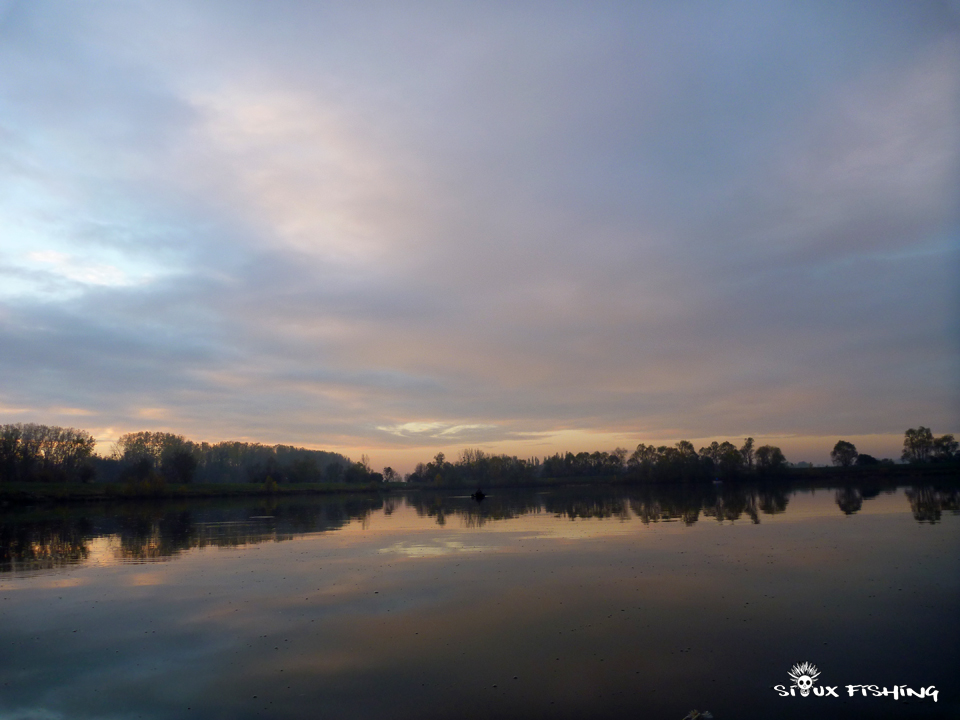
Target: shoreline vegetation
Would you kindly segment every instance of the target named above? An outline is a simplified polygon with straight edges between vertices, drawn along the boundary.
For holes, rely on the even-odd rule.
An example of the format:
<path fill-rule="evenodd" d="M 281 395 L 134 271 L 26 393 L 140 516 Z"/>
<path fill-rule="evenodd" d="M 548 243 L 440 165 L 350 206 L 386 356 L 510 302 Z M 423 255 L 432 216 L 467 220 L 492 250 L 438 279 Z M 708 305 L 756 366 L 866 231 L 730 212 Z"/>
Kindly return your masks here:
<path fill-rule="evenodd" d="M 365 455 L 357 463 L 338 453 L 281 445 L 269 446 L 246 442 L 197 443 L 174 434 L 157 432 L 130 433 L 121 437 L 108 458 L 93 453 L 95 440 L 89 432 L 72 428 L 20 423 L 0 426 L 0 501 L 4 504 L 43 501 L 93 501 L 160 498 L 202 498 L 274 495 L 298 495 L 482 488 L 533 488 L 592 485 L 625 485 L 756 482 L 798 485 L 840 484 L 865 481 L 900 482 L 950 481 L 960 479 L 960 448 L 952 435 L 936 437 L 925 426 L 905 431 L 902 463 L 858 453 L 852 443 L 840 439 L 831 452 L 833 467 L 815 467 L 805 464 L 790 465 L 779 448 L 768 445 L 755 447 L 753 438 L 746 438 L 740 447 L 725 441 L 697 449 L 685 439 L 670 447 L 639 444 L 632 454 L 620 447 L 612 452 L 568 453 L 530 459 L 488 454 L 478 449 L 463 450 L 456 462 L 449 462 L 441 451 L 428 463 L 420 463 L 404 479 L 389 466 L 375 473 Z"/>
<path fill-rule="evenodd" d="M 465 491 L 470 488 L 461 484 L 446 484 L 407 482 L 377 483 L 312 483 L 267 485 L 260 483 L 169 484 L 150 486 L 115 483 L 74 483 L 2 482 L 0 486 L 0 506 L 37 503 L 126 501 L 266 497 L 447 491 Z M 891 487 L 903 484 L 960 484 L 960 465 L 930 465 L 924 466 L 894 465 L 880 468 L 835 468 L 831 467 L 789 468 L 777 478 L 744 477 L 726 482 L 732 486 L 773 483 L 786 489 L 815 489 L 868 483 Z M 494 492 L 498 489 L 536 490 L 584 487 L 641 487 L 647 485 L 688 485 L 684 482 L 645 483 L 616 476 L 600 476 L 588 478 L 542 478 L 519 485 L 488 485 L 488 489 Z"/>
<path fill-rule="evenodd" d="M 537 513 L 572 520 L 637 520 L 645 525 L 676 522 L 686 527 L 709 521 L 764 523 L 770 517 L 789 512 L 796 492 L 822 492 L 828 502 L 832 499 L 838 513 L 848 516 L 861 512 L 873 499 L 900 491 L 917 523 L 936 524 L 946 515 L 960 516 L 960 483 L 928 482 L 905 485 L 894 480 L 866 480 L 824 488 L 787 482 L 769 483 L 552 486 L 548 491 L 542 488 L 502 488 L 492 491 L 482 503 L 464 491 L 421 488 L 415 491 L 373 492 L 328 495 L 278 494 L 197 499 L 188 497 L 95 502 L 39 502 L 11 505 L 0 515 L 0 573 L 50 569 L 83 562 L 91 557 L 91 540 L 109 536 L 114 558 L 127 561 L 161 560 L 198 546 L 226 548 L 271 541 L 284 541 L 303 534 L 340 530 L 355 521 L 366 523 L 376 512 L 388 517 L 402 507 L 441 526 L 457 517 L 464 528 L 478 528 L 491 521 L 509 521 Z"/>

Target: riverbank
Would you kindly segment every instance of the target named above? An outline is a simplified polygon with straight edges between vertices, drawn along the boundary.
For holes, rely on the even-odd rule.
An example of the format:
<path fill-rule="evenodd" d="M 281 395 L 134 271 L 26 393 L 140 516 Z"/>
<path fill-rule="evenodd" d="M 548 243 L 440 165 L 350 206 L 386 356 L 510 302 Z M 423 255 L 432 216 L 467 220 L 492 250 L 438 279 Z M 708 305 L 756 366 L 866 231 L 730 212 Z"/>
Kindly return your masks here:
<path fill-rule="evenodd" d="M 901 484 L 960 481 L 960 464 L 927 464 L 923 465 L 895 464 L 871 466 L 788 468 L 776 473 L 744 473 L 736 478 L 716 483 L 720 485 L 756 484 L 811 487 L 866 482 L 888 484 Z M 710 485 L 714 483 L 699 481 L 667 480 L 659 482 L 649 482 L 639 479 L 634 475 L 626 473 L 619 475 L 552 477 L 525 481 L 516 485 L 487 482 L 451 484 L 421 483 L 403 483 L 394 486 L 409 490 L 473 490 L 478 486 L 484 490 L 502 487 L 542 488 L 546 487 L 609 486 Z"/>
<path fill-rule="evenodd" d="M 382 492 L 392 487 L 403 488 L 402 484 L 368 483 L 278 484 L 267 485 L 254 483 L 184 484 L 58 483 L 1 483 L 0 488 L 0 503 L 9 504 L 44 502 L 98 502 L 108 500 L 121 500 L 213 498 L 307 495 L 322 495 L 352 493 Z"/>
<path fill-rule="evenodd" d="M 0 503 L 7 504 L 46 502 L 76 502 L 134 499 L 172 499 L 315 495 L 401 491 L 467 491 L 475 489 L 474 485 L 422 483 L 229 483 L 207 484 L 129 483 L 0 483 Z M 788 487 L 812 487 L 867 483 L 884 485 L 960 482 L 960 467 L 953 465 L 908 465 L 904 464 L 841 468 L 833 467 L 793 468 L 771 476 L 745 475 L 737 481 L 729 481 L 723 484 L 758 483 Z M 500 488 L 550 488 L 588 486 L 641 486 L 649 483 L 639 482 L 629 475 L 541 478 L 518 485 L 500 485 L 489 482 L 478 483 L 486 491 Z M 680 485 L 685 483 L 675 482 L 655 484 Z"/>

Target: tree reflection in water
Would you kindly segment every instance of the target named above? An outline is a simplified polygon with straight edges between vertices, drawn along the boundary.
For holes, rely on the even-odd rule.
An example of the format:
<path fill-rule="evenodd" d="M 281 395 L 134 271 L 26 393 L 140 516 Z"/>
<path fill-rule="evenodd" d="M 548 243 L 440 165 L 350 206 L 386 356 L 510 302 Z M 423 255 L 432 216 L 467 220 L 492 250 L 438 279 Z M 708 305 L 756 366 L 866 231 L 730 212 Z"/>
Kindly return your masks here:
<path fill-rule="evenodd" d="M 788 502 L 788 491 L 782 488 L 727 486 L 717 490 L 713 485 L 661 485 L 602 489 L 570 487 L 545 490 L 499 489 L 478 503 L 471 497 L 434 492 L 413 494 L 406 500 L 420 516 L 434 518 L 439 525 L 445 524 L 450 516 L 458 516 L 465 527 L 479 527 L 488 521 L 501 520 L 542 512 L 570 520 L 593 519 L 614 519 L 624 522 L 635 517 L 644 523 L 680 521 L 687 525 L 696 523 L 702 514 L 720 521 L 734 521 L 746 515 L 754 522 L 759 522 L 759 515 L 784 512 Z"/>
<path fill-rule="evenodd" d="M 89 558 L 91 540 L 100 537 L 114 538 L 114 558 L 128 562 L 146 562 L 166 559 L 193 548 L 214 547 L 232 547 L 271 541 L 284 541 L 300 534 L 338 530 L 354 520 L 363 520 L 373 512 L 384 508 L 384 498 L 374 495 L 354 495 L 299 502 L 295 500 L 280 502 L 269 498 L 255 503 L 237 501 L 180 503 L 129 503 L 95 506 L 72 506 L 51 512 L 19 509 L 9 510 L 0 515 L 0 572 L 52 569 Z"/>
<path fill-rule="evenodd" d="M 845 515 L 853 515 L 862 509 L 864 501 L 877 497 L 884 491 L 890 493 L 895 491 L 896 487 L 885 487 L 874 481 L 866 480 L 855 485 L 851 483 L 835 490 L 835 500 L 837 505 Z"/>
<path fill-rule="evenodd" d="M 448 515 L 459 517 L 464 526 L 469 528 L 482 527 L 487 521 L 507 520 L 533 513 L 538 513 L 543 510 L 539 495 L 535 490 L 523 491 L 504 490 L 498 493 L 486 495 L 480 504 L 470 495 L 451 495 L 438 492 L 424 492 L 407 495 L 406 501 L 420 517 L 434 518 L 439 526 L 445 525 Z"/>
<path fill-rule="evenodd" d="M 46 520 L 0 523 L 0 571 L 10 571 L 36 569 L 51 569 L 83 561 L 89 556 L 88 540 L 93 536 L 93 529 L 86 517 L 74 520 L 65 517 Z"/>
<path fill-rule="evenodd" d="M 920 523 L 938 523 L 944 510 L 953 514 L 960 514 L 960 490 L 952 488 L 950 489 L 938 488 L 931 486 L 921 486 L 907 489 L 906 494 L 909 501 L 914 518 Z"/>
<path fill-rule="evenodd" d="M 851 515 L 861 510 L 863 503 L 863 496 L 859 488 L 853 487 L 844 487 L 836 490 L 835 496 L 837 505 L 844 514 Z"/>
<path fill-rule="evenodd" d="M 140 504 L 71 505 L 52 509 L 8 508 L 0 516 L 0 572 L 51 569 L 88 560 L 94 538 L 109 538 L 114 558 L 127 562 L 146 562 L 167 559 L 192 548 L 227 547 L 290 539 L 300 534 L 335 531 L 354 521 L 365 522 L 376 511 L 388 517 L 404 506 L 442 526 L 455 517 L 464 528 L 479 528 L 488 523 L 542 513 L 571 520 L 638 520 L 642 523 L 678 522 L 690 527 L 703 517 L 726 523 L 746 519 L 759 524 L 763 516 L 786 512 L 792 490 L 782 485 L 690 485 L 633 486 L 610 488 L 570 487 L 543 489 L 498 489 L 479 503 L 468 495 L 437 491 L 392 495 L 359 495 L 300 498 L 179 502 Z M 914 518 L 921 523 L 937 523 L 944 512 L 960 514 L 960 489 L 918 485 L 904 490 Z M 836 505 L 846 516 L 860 512 L 866 500 L 897 489 L 864 482 L 834 489 Z"/>

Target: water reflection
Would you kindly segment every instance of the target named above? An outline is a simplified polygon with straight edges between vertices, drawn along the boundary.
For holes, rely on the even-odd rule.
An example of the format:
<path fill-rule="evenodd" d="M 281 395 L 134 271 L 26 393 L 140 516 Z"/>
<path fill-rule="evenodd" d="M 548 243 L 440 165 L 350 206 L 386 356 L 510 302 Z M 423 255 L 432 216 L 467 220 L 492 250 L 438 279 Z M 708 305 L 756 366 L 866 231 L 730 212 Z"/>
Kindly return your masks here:
<path fill-rule="evenodd" d="M 405 499 L 406 503 L 415 510 L 418 516 L 433 518 L 439 526 L 445 525 L 450 516 L 459 518 L 465 527 L 480 527 L 489 521 L 507 520 L 542 511 L 540 495 L 533 491 L 506 491 L 502 494 L 487 495 L 479 502 L 469 495 L 452 495 L 439 492 L 426 492 L 409 495 Z"/>
<path fill-rule="evenodd" d="M 777 485 L 725 485 L 648 486 L 607 489 L 569 487 L 549 490 L 501 490 L 478 502 L 474 497 L 437 491 L 394 495 L 371 495 L 193 502 L 75 506 L 52 509 L 7 509 L 0 517 L 0 571 L 51 569 L 88 560 L 91 540 L 100 536 L 112 539 L 112 559 L 125 562 L 145 562 L 167 559 L 192 548 L 227 547 L 286 540 L 300 534 L 337 531 L 354 521 L 365 522 L 374 512 L 389 517 L 402 507 L 411 508 L 419 518 L 431 519 L 442 528 L 453 518 L 462 528 L 480 528 L 488 524 L 540 513 L 567 520 L 637 521 L 646 524 L 675 521 L 689 527 L 704 519 L 720 522 L 748 521 L 758 525 L 763 517 L 787 512 L 791 496 L 800 490 Z M 960 489 L 936 486 L 915 486 L 903 491 L 916 522 L 937 523 L 945 512 L 960 515 Z M 863 511 L 864 502 L 897 488 L 868 483 L 832 488 L 837 508 L 847 516 Z"/>
<path fill-rule="evenodd" d="M 862 509 L 863 501 L 863 495 L 859 488 L 851 487 L 847 487 L 836 490 L 835 495 L 836 503 L 842 512 L 847 515 L 851 515 L 858 512 Z"/>
<path fill-rule="evenodd" d="M 0 571 L 46 570 L 86 560 L 90 554 L 90 543 L 95 537 L 113 538 L 113 559 L 127 562 L 145 562 L 167 559 L 193 547 L 233 547 L 270 541 L 284 541 L 301 534 L 338 530 L 354 520 L 362 521 L 376 510 L 393 511 L 400 499 L 392 497 L 388 502 L 376 495 L 351 495 L 312 501 L 279 501 L 267 498 L 264 502 L 239 504 L 235 501 L 187 503 L 130 503 L 89 506 L 71 506 L 54 510 L 14 509 L 0 515 Z"/>
<path fill-rule="evenodd" d="M 529 514 L 542 513 L 572 520 L 594 519 L 627 521 L 635 518 L 644 523 L 679 521 L 688 526 L 697 522 L 702 515 L 720 521 L 735 521 L 747 516 L 754 524 L 760 521 L 760 514 L 777 514 L 786 510 L 789 498 L 789 490 L 762 486 L 664 485 L 621 488 L 604 491 L 589 487 L 572 487 L 548 491 L 528 490 L 502 490 L 487 496 L 479 503 L 470 496 L 453 496 L 441 493 L 423 493 L 410 497 L 407 501 L 420 516 L 434 518 L 439 525 L 444 525 L 450 516 L 460 517 L 465 527 L 479 527 L 492 520 L 505 520 Z"/>
<path fill-rule="evenodd" d="M 925 486 L 906 489 L 906 493 L 914 518 L 920 523 L 935 523 L 940 521 L 942 513 L 946 511 L 955 515 L 960 513 L 960 492 L 956 489 L 947 489 Z"/>
<path fill-rule="evenodd" d="M 0 718 L 216 718 L 296 720 L 317 715 L 355 720 L 458 718 L 680 718 L 693 707 L 709 707 L 717 718 L 806 719 L 814 702 L 818 719 L 959 717 L 954 676 L 960 657 L 957 491 L 948 487 L 838 486 L 813 488 L 723 485 L 600 489 L 581 487 L 496 491 L 479 503 L 464 493 L 350 496 L 3 509 L 0 517 L 0 663 Z M 779 697 L 772 689 L 800 657 L 816 663 L 830 685 L 867 681 L 940 688 L 938 704 L 863 698 L 814 701 Z M 47 567 L 57 572 L 8 572 Z M 184 552 L 205 546 L 226 551 Z"/>
<path fill-rule="evenodd" d="M 51 518 L 20 522 L 0 522 L 0 572 L 22 569 L 49 569 L 86 560 L 89 554 L 88 541 L 93 535 L 92 527 L 86 519 Z"/>

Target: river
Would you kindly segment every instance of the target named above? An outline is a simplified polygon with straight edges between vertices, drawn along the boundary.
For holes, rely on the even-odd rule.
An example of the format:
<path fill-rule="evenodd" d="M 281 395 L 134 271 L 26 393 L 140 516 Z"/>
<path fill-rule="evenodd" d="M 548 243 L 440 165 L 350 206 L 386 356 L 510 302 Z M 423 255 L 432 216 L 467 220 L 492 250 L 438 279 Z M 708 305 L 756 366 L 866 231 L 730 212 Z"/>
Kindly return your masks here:
<path fill-rule="evenodd" d="M 133 504 L 6 507 L 0 513 L 0 720 L 244 718 L 682 718 L 694 709 L 717 718 L 960 718 L 960 493 L 949 487 L 890 487 L 861 485 L 811 490 L 772 486 L 728 486 L 601 489 L 494 490 L 481 502 L 457 492 Z M 802 662 L 817 666 L 812 691 L 804 698 L 788 672 Z M 926 696 L 900 697 L 907 688 Z"/>

